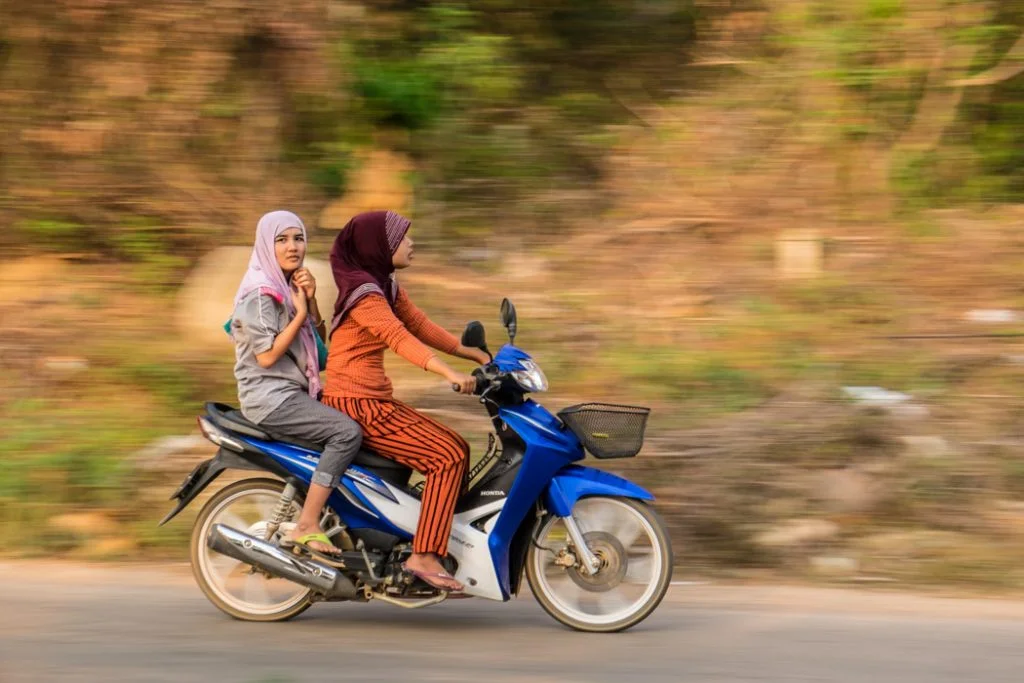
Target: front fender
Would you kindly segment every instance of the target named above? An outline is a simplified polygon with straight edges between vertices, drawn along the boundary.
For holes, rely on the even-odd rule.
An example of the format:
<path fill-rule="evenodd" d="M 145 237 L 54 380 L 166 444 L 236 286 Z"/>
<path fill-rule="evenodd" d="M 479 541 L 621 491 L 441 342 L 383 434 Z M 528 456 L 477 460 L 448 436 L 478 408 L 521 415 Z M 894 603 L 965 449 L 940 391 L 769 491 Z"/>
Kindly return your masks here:
<path fill-rule="evenodd" d="M 560 517 L 568 516 L 576 502 L 582 498 L 590 496 L 602 496 L 630 498 L 640 500 L 653 500 L 654 496 L 643 488 L 619 476 L 600 470 L 588 467 L 569 465 L 560 470 L 552 479 L 544 493 L 545 504 L 548 511 Z"/>

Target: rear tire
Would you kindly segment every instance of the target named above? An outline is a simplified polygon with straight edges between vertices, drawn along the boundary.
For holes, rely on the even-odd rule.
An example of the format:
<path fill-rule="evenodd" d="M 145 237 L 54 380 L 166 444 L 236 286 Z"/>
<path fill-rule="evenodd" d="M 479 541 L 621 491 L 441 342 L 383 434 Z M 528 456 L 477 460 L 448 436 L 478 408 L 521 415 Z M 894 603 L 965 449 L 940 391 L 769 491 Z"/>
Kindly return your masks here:
<path fill-rule="evenodd" d="M 212 497 L 201 510 L 194 525 L 190 545 L 190 556 L 193 574 L 201 590 L 216 607 L 233 618 L 245 621 L 262 622 L 284 621 L 299 615 L 312 605 L 312 590 L 296 591 L 294 595 L 283 601 L 279 609 L 275 609 L 273 603 L 267 609 L 245 609 L 244 600 L 231 595 L 225 587 L 217 583 L 218 576 L 211 557 L 230 559 L 216 553 L 206 546 L 206 538 L 213 523 L 228 516 L 232 505 L 243 501 L 247 498 L 265 500 L 279 497 L 285 486 L 283 482 L 271 479 L 246 479 L 227 486 Z M 258 582 L 277 581 L 298 588 L 302 587 L 282 579 L 267 579 L 257 572 L 245 580 Z M 244 570 L 248 565 L 234 560 L 235 564 L 231 571 Z M 301 508 L 302 502 L 301 494 L 297 494 L 293 504 Z M 248 534 L 249 528 L 237 529 Z"/>
<path fill-rule="evenodd" d="M 592 577 L 584 576 L 574 567 L 567 568 L 554 565 L 555 553 L 567 547 L 566 534 L 559 518 L 551 517 L 544 521 L 537 536 L 539 545 L 550 549 L 543 549 L 532 543 L 527 554 L 526 571 L 531 590 L 543 609 L 556 620 L 574 629 L 587 632 L 616 632 L 628 629 L 644 620 L 659 606 L 671 583 L 673 558 L 670 541 L 663 521 L 654 509 L 640 501 L 622 498 L 594 497 L 578 500 L 572 512 L 591 549 L 602 561 L 602 568 Z M 641 558 L 631 557 L 630 551 L 642 533 L 649 549 Z M 637 586 L 641 594 L 632 601 L 621 597 L 620 587 L 624 586 Z M 584 601 L 599 604 L 592 613 L 584 608 Z M 645 561 L 651 569 L 644 572 Z M 635 538 L 626 538 L 635 531 Z"/>

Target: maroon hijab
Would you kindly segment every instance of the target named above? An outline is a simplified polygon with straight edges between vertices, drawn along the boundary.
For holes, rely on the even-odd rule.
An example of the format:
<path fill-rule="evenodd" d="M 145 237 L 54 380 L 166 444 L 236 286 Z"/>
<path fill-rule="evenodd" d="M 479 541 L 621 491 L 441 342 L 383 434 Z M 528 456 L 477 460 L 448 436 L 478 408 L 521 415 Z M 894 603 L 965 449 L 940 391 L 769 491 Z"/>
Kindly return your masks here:
<path fill-rule="evenodd" d="M 358 214 L 349 221 L 336 238 L 330 254 L 330 263 L 338 291 L 331 328 L 332 333 L 340 325 L 348 311 L 364 297 L 373 294 L 383 295 L 390 305 L 394 306 L 399 288 L 393 276 L 394 269 L 392 257 L 411 225 L 411 221 L 393 211 L 375 211 Z"/>

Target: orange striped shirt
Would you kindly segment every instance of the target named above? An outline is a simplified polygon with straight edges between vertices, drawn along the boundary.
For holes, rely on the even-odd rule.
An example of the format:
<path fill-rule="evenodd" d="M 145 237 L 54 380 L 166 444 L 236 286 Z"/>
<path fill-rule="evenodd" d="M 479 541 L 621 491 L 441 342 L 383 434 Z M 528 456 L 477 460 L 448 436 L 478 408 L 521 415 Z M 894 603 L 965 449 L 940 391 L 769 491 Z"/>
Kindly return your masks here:
<path fill-rule="evenodd" d="M 399 289 L 394 312 L 383 296 L 374 294 L 365 297 L 354 306 L 330 339 L 324 395 L 345 398 L 369 398 L 388 400 L 393 398 L 393 387 L 384 370 L 384 349 L 388 348 L 423 369 L 435 355 L 428 347 L 453 355 L 460 345 L 457 338 L 433 322 L 411 302 L 404 289 Z"/>

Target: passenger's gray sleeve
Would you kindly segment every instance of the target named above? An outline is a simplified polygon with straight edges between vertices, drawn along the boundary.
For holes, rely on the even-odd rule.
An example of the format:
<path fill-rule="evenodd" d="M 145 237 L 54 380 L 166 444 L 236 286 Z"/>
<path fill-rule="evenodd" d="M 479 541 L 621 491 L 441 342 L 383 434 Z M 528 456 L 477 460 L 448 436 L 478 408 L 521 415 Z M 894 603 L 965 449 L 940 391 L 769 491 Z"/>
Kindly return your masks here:
<path fill-rule="evenodd" d="M 244 299 L 236 309 L 233 319 L 232 328 L 235 334 L 240 334 L 248 338 L 255 354 L 260 354 L 269 350 L 273 345 L 275 338 L 280 332 L 278 325 L 279 318 L 277 302 L 270 296 L 260 294 Z"/>

